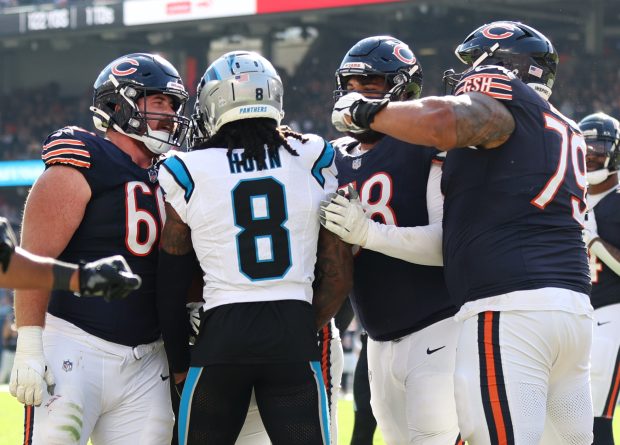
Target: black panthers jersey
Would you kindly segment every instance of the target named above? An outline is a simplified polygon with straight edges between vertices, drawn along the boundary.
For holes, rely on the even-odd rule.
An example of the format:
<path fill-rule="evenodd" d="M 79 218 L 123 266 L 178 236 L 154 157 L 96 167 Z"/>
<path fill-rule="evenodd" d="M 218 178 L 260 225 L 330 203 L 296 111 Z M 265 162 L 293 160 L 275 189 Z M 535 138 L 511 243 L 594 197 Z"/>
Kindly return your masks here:
<path fill-rule="evenodd" d="M 502 102 L 512 114 L 515 122 L 514 132 L 504 144 L 494 149 L 459 148 L 449 152 L 444 165 L 442 189 L 445 196 L 444 215 L 444 256 L 446 279 L 450 292 L 465 302 L 515 291 L 551 287 L 557 287 L 590 294 L 590 280 L 587 256 L 581 233 L 585 212 L 585 143 L 575 123 L 565 117 L 509 71 L 497 66 L 483 66 L 471 71 L 462 78 L 455 90 L 456 96 L 469 92 L 484 93 Z"/>
<path fill-rule="evenodd" d="M 417 265 L 362 248 L 355 257 L 353 293 L 351 299 L 362 326 L 374 340 L 386 341 L 395 339 L 424 328 L 457 312 L 457 307 L 449 296 L 444 281 L 443 268 Z M 350 156 L 349 151 L 358 143 L 349 137 L 336 141 L 336 163 L 340 188 L 345 190 L 350 183 L 358 192 L 362 203 L 366 208 L 372 219 L 381 223 L 406 227 L 427 225 L 429 221 L 426 195 L 429 172 L 433 161 L 439 162 L 435 150 L 406 143 L 386 136 L 370 150 L 358 156 Z"/>
<path fill-rule="evenodd" d="M 612 304 L 620 303 L 620 277 L 591 252 L 590 257 L 590 268 L 592 283 L 592 292 L 591 301 L 592 305 L 595 309 Z M 599 235 L 601 239 L 615 247 L 620 247 L 620 188 L 616 188 L 616 190 L 603 197 L 596 205 L 593 210 L 597 225 Z"/>
<path fill-rule="evenodd" d="M 99 298 L 79 298 L 69 292 L 57 291 L 52 292 L 48 312 L 65 320 L 98 337 L 112 342 L 130 346 L 152 342 L 158 338 L 160 333 L 155 302 L 155 276 L 158 258 L 158 244 L 163 212 L 163 197 L 158 185 L 156 171 L 142 168 L 135 164 L 129 156 L 108 140 L 76 127 L 66 127 L 48 137 L 43 146 L 42 158 L 48 168 L 55 165 L 62 165 L 76 168 L 83 174 L 91 188 L 92 196 L 87 206 L 82 221 L 59 259 L 70 262 L 89 261 L 120 253 L 127 261 L 132 270 L 142 278 L 142 287 L 131 293 L 126 299 L 107 302 Z"/>

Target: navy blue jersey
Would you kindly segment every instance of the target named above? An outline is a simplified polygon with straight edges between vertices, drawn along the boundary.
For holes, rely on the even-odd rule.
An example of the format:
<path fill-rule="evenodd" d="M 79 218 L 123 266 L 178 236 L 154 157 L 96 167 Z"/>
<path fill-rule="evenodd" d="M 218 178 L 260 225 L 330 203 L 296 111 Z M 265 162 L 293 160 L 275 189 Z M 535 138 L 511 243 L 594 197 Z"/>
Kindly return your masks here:
<path fill-rule="evenodd" d="M 78 298 L 69 292 L 57 291 L 52 292 L 48 312 L 65 320 L 96 336 L 109 341 L 130 346 L 152 342 L 159 337 L 160 332 L 155 302 L 155 278 L 158 256 L 158 243 L 163 211 L 163 198 L 157 182 L 156 172 L 141 168 L 133 162 L 129 156 L 108 140 L 74 127 L 67 127 L 49 136 L 43 145 L 42 157 L 48 167 L 59 164 L 76 168 L 83 174 L 91 188 L 92 196 L 88 204 L 82 221 L 59 259 L 70 262 L 89 261 L 112 255 L 119 254 L 125 258 L 132 270 L 142 278 L 142 287 L 131 293 L 126 299 L 107 302 L 99 298 Z"/>
<path fill-rule="evenodd" d="M 604 263 L 591 253 L 590 260 L 590 267 L 592 282 L 592 291 L 591 300 L 592 306 L 596 309 L 608 305 L 620 303 L 620 277 Z M 614 191 L 607 195 L 599 201 L 594 208 L 594 213 L 600 238 L 615 247 L 620 248 L 620 187 Z"/>
<path fill-rule="evenodd" d="M 387 256 L 377 252 L 361 249 L 355 257 L 354 282 L 352 301 L 362 326 L 373 339 L 382 341 L 395 339 L 424 328 L 433 323 L 453 315 L 458 309 L 449 296 L 444 282 L 443 268 L 417 265 Z M 422 226 L 429 224 L 426 198 L 427 184 L 430 168 L 437 152 L 426 147 L 412 145 L 386 136 L 370 150 L 358 156 L 350 156 L 347 150 L 356 144 L 337 144 L 336 163 L 340 188 L 346 188 L 349 183 L 359 192 L 361 202 L 369 210 L 371 219 L 383 223 L 405 227 Z"/>
<path fill-rule="evenodd" d="M 486 66 L 471 71 L 457 85 L 455 95 L 473 91 L 481 92 L 501 101 L 514 116 L 515 130 L 504 144 L 494 149 L 459 148 L 449 152 L 444 165 L 442 189 L 445 196 L 444 213 L 444 259 L 447 284 L 451 293 L 465 302 L 514 291 L 551 287 L 557 287 L 590 294 L 590 280 L 587 256 L 581 233 L 585 212 L 585 143 L 575 123 L 563 116 L 532 89 L 502 67 Z"/>

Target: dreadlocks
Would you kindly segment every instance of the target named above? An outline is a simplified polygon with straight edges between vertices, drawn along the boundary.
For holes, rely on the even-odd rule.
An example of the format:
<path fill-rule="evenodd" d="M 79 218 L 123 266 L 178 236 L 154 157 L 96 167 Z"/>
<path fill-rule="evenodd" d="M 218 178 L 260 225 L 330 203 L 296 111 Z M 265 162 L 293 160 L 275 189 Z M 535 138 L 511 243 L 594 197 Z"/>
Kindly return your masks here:
<path fill-rule="evenodd" d="M 300 155 L 292 148 L 286 138 L 291 137 L 305 143 L 307 138 L 285 126 L 278 127 L 275 120 L 268 118 L 252 118 L 230 122 L 221 127 L 215 135 L 194 149 L 203 149 L 213 147 L 227 147 L 229 158 L 232 154 L 232 150 L 236 148 L 244 148 L 243 160 L 251 159 L 256 162 L 258 170 L 267 169 L 265 146 L 270 154 L 275 154 L 281 146 L 294 156 Z"/>

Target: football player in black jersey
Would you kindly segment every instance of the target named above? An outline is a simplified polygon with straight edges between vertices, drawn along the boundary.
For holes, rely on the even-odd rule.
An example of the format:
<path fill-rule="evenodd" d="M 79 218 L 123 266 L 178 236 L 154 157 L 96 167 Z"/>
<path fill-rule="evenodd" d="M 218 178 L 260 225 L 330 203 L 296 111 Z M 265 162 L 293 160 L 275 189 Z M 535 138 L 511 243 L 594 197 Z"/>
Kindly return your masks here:
<path fill-rule="evenodd" d="M 584 135 L 587 147 L 586 157 L 588 185 L 588 214 L 584 233 L 590 256 L 590 269 L 592 281 L 592 302 L 595 320 L 591 360 L 591 382 L 594 412 L 594 445 L 614 445 L 612 422 L 614 411 L 618 398 L 620 383 L 620 215 L 620 190 L 618 184 L 618 169 L 620 165 L 620 124 L 618 120 L 604 113 L 599 112 L 585 117 L 578 124 Z"/>
<path fill-rule="evenodd" d="M 126 262 L 122 256 L 109 257 L 94 262 L 77 265 L 31 254 L 17 246 L 16 236 L 10 224 L 6 218 L 0 217 L 0 287 L 23 289 L 68 290 L 84 297 L 102 297 L 107 300 L 126 297 L 128 293 L 140 287 L 141 281 L 139 276 L 132 274 Z"/>
<path fill-rule="evenodd" d="M 449 150 L 443 169 L 442 188 L 444 194 L 443 251 L 446 281 L 451 294 L 464 304 L 455 318 L 464 321 L 456 356 L 455 385 L 460 432 L 470 445 L 509 444 L 539 445 L 546 424 L 556 438 L 553 443 L 591 445 L 593 424 L 589 372 L 593 311 L 589 297 L 591 285 L 586 251 L 581 233 L 586 209 L 585 142 L 575 122 L 563 116 L 548 102 L 557 69 L 558 55 L 550 41 L 538 31 L 519 22 L 501 21 L 483 25 L 470 34 L 455 50 L 459 59 L 470 67 L 463 73 L 447 75 L 453 86 L 453 95 L 402 102 L 369 99 L 358 93 L 346 94 L 335 105 L 331 120 L 340 131 L 361 132 L 370 128 L 405 141 Z"/>
<path fill-rule="evenodd" d="M 349 136 L 334 141 L 340 188 L 348 191 L 358 210 L 363 207 L 370 219 L 358 229 L 338 227 L 325 220 L 325 226 L 347 242 L 361 247 L 355 258 L 354 287 L 351 300 L 361 324 L 368 334 L 367 352 L 372 412 L 387 444 L 453 445 L 460 442 L 453 388 L 454 363 L 460 324 L 452 319 L 459 307 L 449 295 L 444 280 L 441 253 L 402 259 L 404 249 L 419 254 L 411 238 L 426 230 L 441 230 L 443 201 L 440 189 L 442 159 L 438 151 L 400 141 L 376 131 L 349 132 Z M 348 51 L 336 73 L 336 98 L 353 94 L 398 103 L 419 97 L 422 86 L 422 72 L 420 64 L 413 52 L 405 43 L 391 36 L 375 36 L 362 39 Z M 350 202 L 344 196 L 336 196 L 323 209 L 326 216 L 346 209 Z M 384 238 L 400 240 L 386 250 Z"/>
<path fill-rule="evenodd" d="M 167 361 L 161 336 L 155 298 L 155 282 L 163 208 L 163 196 L 158 184 L 155 162 L 162 153 L 182 143 L 188 120 L 181 115 L 188 96 L 177 70 L 166 60 L 158 55 L 135 53 L 118 58 L 103 69 L 94 83 L 93 114 L 95 126 L 106 134 L 102 137 L 77 127 L 65 127 L 51 134 L 44 142 L 42 156 L 47 168 L 33 186 L 26 203 L 22 228 L 22 247 L 36 254 L 53 257 L 68 262 L 89 261 L 109 255 L 122 255 L 133 271 L 142 277 L 142 286 L 122 300 L 84 299 L 65 291 L 17 291 L 15 300 L 16 318 L 19 336 L 11 381 L 19 401 L 26 404 L 25 444 L 86 444 L 90 436 L 93 443 L 117 444 L 142 443 L 170 445 L 174 420 L 170 399 Z"/>

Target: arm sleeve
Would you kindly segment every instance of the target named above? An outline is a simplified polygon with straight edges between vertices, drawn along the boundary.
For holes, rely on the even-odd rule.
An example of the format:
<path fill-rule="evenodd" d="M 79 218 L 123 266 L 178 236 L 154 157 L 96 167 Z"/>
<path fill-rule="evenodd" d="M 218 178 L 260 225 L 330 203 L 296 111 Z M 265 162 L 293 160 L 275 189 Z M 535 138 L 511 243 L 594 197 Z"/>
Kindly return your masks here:
<path fill-rule="evenodd" d="M 368 236 L 365 248 L 396 258 L 413 263 L 428 266 L 443 266 L 442 245 L 442 223 L 438 222 L 426 226 L 404 227 L 382 224 L 369 219 L 369 227 Z"/>
<path fill-rule="evenodd" d="M 443 220 L 443 209 L 444 199 L 441 190 L 441 182 L 443 161 L 446 153 L 440 153 L 444 156 L 436 156 L 433 160 L 430 170 L 427 185 L 427 197 L 426 195 L 429 224 L 440 222 Z"/>
<path fill-rule="evenodd" d="M 600 238 L 595 238 L 589 247 L 591 253 L 595 255 L 616 274 L 620 276 L 620 262 L 606 247 L 604 241 Z"/>

